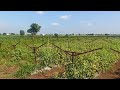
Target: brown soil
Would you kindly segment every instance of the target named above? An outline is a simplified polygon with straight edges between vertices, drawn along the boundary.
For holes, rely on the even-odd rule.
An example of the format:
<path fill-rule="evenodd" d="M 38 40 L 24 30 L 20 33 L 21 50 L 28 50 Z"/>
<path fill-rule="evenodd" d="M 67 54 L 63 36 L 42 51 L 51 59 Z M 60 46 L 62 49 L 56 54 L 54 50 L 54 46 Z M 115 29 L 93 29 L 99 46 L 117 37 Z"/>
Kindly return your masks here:
<path fill-rule="evenodd" d="M 100 73 L 99 76 L 98 76 L 94 79 L 120 79 L 120 60 L 114 64 L 111 69 L 105 72 Z M 65 67 L 56 67 L 51 70 L 49 71 L 44 71 L 44 73 L 40 73 L 33 75 L 27 77 L 26 79 L 47 79 L 51 78 L 55 75 L 61 73 L 63 73 L 65 71 Z M 9 66 L 9 67 L 4 65 L 0 65 L 0 79 L 18 79 L 13 76 L 13 75 L 18 69 L 18 67 L 14 66 Z"/>
<path fill-rule="evenodd" d="M 102 73 L 97 77 L 94 79 L 120 79 L 120 60 L 114 64 L 111 69 L 103 73 Z"/>
<path fill-rule="evenodd" d="M 51 78 L 55 75 L 61 73 L 62 73 L 66 70 L 65 69 L 64 67 L 55 67 L 57 68 L 53 68 L 53 69 L 49 71 L 45 71 L 44 73 L 40 73 L 33 75 L 30 76 L 26 79 L 47 79 Z"/>
<path fill-rule="evenodd" d="M 4 65 L 0 65 L 0 79 L 18 79 L 16 78 L 15 78 L 13 74 L 18 70 L 18 67 L 14 66 L 9 67 Z"/>
<path fill-rule="evenodd" d="M 108 70 L 108 71 L 100 73 L 99 76 L 98 76 L 94 79 L 120 79 L 120 60 L 114 64 L 111 68 L 111 69 Z M 59 67 L 55 68 L 53 68 L 53 69 L 49 71 L 45 71 L 43 74 L 39 73 L 34 75 L 29 76 L 28 79 L 45 79 L 52 78 L 55 74 L 62 73 L 66 70 L 65 69 L 64 67 L 57 68 Z"/>

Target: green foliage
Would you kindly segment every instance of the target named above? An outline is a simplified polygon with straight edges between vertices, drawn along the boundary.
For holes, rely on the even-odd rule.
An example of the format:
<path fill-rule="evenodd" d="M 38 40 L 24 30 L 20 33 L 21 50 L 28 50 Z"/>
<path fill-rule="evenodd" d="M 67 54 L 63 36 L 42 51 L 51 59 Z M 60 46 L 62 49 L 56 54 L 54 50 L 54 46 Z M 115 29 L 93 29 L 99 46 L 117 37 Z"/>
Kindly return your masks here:
<path fill-rule="evenodd" d="M 38 31 L 39 33 L 41 26 L 37 25 L 39 24 L 34 23 L 30 25 L 30 29 L 27 30 L 27 32 L 33 34 L 31 35 L 36 35 Z"/>
<path fill-rule="evenodd" d="M 7 33 L 3 33 L 3 35 L 7 35 Z"/>
<path fill-rule="evenodd" d="M 88 36 L 90 37 L 84 36 L 86 37 L 78 36 L 67 36 L 69 37 L 61 36 L 56 37 L 52 36 L 42 36 L 37 36 L 33 39 L 31 39 L 31 36 L 26 36 L 22 37 L 16 36 L 11 36 L 13 35 L 7 36 L 1 35 L 0 38 L 1 39 L 0 41 L 3 41 L 2 44 L 0 48 L 0 64 L 6 63 L 4 64 L 9 65 L 17 65 L 20 69 L 16 74 L 15 76 L 21 78 L 26 78 L 39 64 L 39 68 L 43 68 L 47 66 L 49 67 L 53 67 L 54 65 L 65 66 L 65 72 L 54 77 L 55 78 L 62 78 L 67 79 L 65 78 L 72 79 L 77 79 L 94 78 L 95 74 L 100 72 L 108 70 L 112 65 L 113 64 L 118 61 L 120 57 L 119 53 L 115 52 L 113 52 L 110 48 L 120 51 L 120 44 L 119 37 L 113 38 L 115 37 L 108 37 L 110 38 L 102 37 L 98 37 Z M 78 52 L 82 53 L 87 51 L 96 49 L 102 47 L 103 49 L 79 55 L 79 56 L 74 57 L 74 63 L 72 63 L 71 56 L 63 51 L 53 46 L 52 43 L 56 45 L 64 50 Z M 34 64 L 34 55 L 31 48 L 26 45 L 27 44 L 30 46 L 39 46 L 43 44 L 45 42 L 49 42 L 37 50 L 37 64 Z M 14 49 L 10 46 L 16 44 L 20 39 L 20 43 L 15 47 L 17 48 Z"/>
<path fill-rule="evenodd" d="M 27 65 L 29 64 L 21 66 L 21 69 L 18 71 L 17 72 L 15 75 L 16 77 L 21 78 L 25 78 L 29 75 L 30 75 L 31 72 L 35 70 L 36 66 L 37 65 L 30 64 L 32 65 Z"/>
<path fill-rule="evenodd" d="M 20 35 L 25 35 L 25 31 L 24 30 L 20 30 Z"/>
<path fill-rule="evenodd" d="M 53 35 L 56 37 L 58 37 L 58 34 L 56 33 Z"/>

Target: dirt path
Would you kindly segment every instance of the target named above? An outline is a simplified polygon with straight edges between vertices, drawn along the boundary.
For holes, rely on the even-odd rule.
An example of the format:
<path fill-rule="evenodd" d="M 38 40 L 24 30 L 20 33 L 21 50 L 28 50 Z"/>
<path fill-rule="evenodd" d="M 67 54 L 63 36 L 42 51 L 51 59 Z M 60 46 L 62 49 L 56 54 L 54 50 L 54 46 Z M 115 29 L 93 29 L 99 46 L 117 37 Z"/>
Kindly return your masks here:
<path fill-rule="evenodd" d="M 97 77 L 94 79 L 120 79 L 120 60 L 112 66 L 112 68 L 104 73 L 102 73 Z"/>
<path fill-rule="evenodd" d="M 53 69 L 49 71 L 45 71 L 43 74 L 39 73 L 34 75 L 29 76 L 27 79 L 46 79 L 50 78 L 59 73 L 63 73 L 65 70 L 65 68 L 63 67 L 55 67 L 57 68 L 53 68 Z"/>
<path fill-rule="evenodd" d="M 100 74 L 100 75 L 95 78 L 96 79 L 120 79 L 120 60 L 114 64 L 111 69 L 105 72 Z M 29 76 L 25 79 L 46 79 L 51 78 L 55 75 L 59 73 L 63 73 L 65 70 L 65 68 L 63 67 L 57 67 L 53 68 L 53 69 L 49 71 L 45 71 L 43 74 L 39 73 L 34 75 Z M 0 65 L 0 79 L 18 79 L 14 77 L 13 74 L 17 72 L 16 71 L 18 70 L 18 67 L 14 66 L 9 66 L 9 67 L 5 65 Z"/>
<path fill-rule="evenodd" d="M 114 64 L 111 69 L 105 72 L 100 74 L 100 75 L 95 78 L 96 79 L 120 79 L 120 60 Z M 46 79 L 50 78 L 55 75 L 55 74 L 64 72 L 65 70 L 66 69 L 62 67 L 60 68 L 54 68 L 52 69 L 53 70 L 47 71 L 43 74 L 39 73 L 34 75 L 29 76 L 28 79 Z"/>
<path fill-rule="evenodd" d="M 19 69 L 15 66 L 11 66 L 9 67 L 5 65 L 0 65 L 0 79 L 17 79 L 12 75 Z"/>

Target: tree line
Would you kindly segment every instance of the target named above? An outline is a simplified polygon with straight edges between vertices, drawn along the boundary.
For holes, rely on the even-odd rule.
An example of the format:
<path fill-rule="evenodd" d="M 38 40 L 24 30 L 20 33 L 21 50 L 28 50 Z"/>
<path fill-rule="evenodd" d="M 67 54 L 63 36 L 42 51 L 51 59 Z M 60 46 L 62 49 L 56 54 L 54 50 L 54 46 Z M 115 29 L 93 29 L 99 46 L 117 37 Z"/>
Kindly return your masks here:
<path fill-rule="evenodd" d="M 36 23 L 32 23 L 30 26 L 30 27 L 27 31 L 27 33 L 30 33 L 31 35 L 35 35 L 40 31 L 41 27 L 41 26 Z M 106 34 L 108 33 L 104 34 L 93 34 L 95 33 L 87 34 L 76 34 L 72 33 L 74 34 L 65 34 L 64 36 L 67 36 L 65 37 L 72 36 L 120 36 L 120 35 L 116 34 Z M 48 35 L 58 37 L 58 36 L 62 36 L 64 35 L 57 34 L 59 33 L 56 33 L 52 34 L 46 34 L 48 37 Z M 20 35 L 25 35 L 25 31 L 23 30 L 21 30 L 19 31 Z M 6 33 L 3 33 L 3 35 L 15 35 L 15 33 L 8 33 L 10 34 Z M 1 36 L 1 32 L 0 34 Z M 42 35 L 41 33 L 40 35 Z"/>
<path fill-rule="evenodd" d="M 41 27 L 41 26 L 36 23 L 32 23 L 30 26 L 30 28 L 26 31 L 29 33 L 31 33 L 31 35 L 35 35 L 40 31 Z M 25 35 L 25 31 L 23 30 L 21 30 L 19 31 L 20 35 Z M 3 33 L 3 35 L 15 35 L 15 33 Z M 1 34 L 1 33 L 0 32 L 0 34 Z"/>

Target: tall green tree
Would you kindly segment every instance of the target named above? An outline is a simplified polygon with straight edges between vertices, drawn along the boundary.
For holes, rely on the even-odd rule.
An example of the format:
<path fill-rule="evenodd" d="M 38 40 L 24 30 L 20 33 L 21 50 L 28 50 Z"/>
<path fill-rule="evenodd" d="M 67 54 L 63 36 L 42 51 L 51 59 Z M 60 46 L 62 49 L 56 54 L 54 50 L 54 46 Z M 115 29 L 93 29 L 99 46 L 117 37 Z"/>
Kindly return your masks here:
<path fill-rule="evenodd" d="M 24 30 L 20 30 L 20 35 L 25 35 L 25 31 Z"/>
<path fill-rule="evenodd" d="M 38 31 L 39 33 L 41 26 L 37 25 L 39 24 L 34 23 L 30 25 L 30 29 L 27 30 L 27 32 L 33 34 L 31 35 L 36 35 Z"/>
<path fill-rule="evenodd" d="M 53 35 L 56 37 L 58 37 L 58 34 L 56 33 Z"/>

